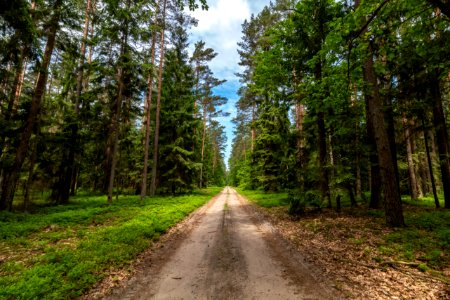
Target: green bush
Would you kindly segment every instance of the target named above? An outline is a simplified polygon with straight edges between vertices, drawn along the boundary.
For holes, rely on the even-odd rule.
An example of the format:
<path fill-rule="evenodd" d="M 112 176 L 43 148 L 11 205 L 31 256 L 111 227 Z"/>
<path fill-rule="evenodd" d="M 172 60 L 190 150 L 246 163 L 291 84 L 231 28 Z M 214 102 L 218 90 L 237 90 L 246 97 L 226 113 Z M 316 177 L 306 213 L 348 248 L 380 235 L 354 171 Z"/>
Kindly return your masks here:
<path fill-rule="evenodd" d="M 305 193 L 298 191 L 293 190 L 289 194 L 289 208 L 288 213 L 292 215 L 302 215 L 305 211 L 306 207 L 312 207 L 320 211 L 322 204 L 321 197 L 317 191 L 310 190 Z"/>

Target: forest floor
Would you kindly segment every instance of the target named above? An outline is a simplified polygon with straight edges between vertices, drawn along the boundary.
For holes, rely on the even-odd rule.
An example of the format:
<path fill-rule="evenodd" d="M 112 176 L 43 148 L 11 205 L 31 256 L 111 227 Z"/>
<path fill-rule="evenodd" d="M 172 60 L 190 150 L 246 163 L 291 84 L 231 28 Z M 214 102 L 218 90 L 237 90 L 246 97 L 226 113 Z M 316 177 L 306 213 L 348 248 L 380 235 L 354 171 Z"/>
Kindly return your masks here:
<path fill-rule="evenodd" d="M 274 227 L 285 239 L 290 241 L 308 262 L 323 272 L 328 279 L 349 299 L 450 299 L 450 255 L 449 251 L 450 212 L 443 210 L 438 211 L 428 207 L 404 204 L 404 208 L 407 227 L 399 229 L 386 228 L 381 211 L 369 210 L 363 206 L 356 208 L 346 208 L 339 214 L 332 210 L 323 209 L 320 213 L 311 211 L 300 217 L 293 217 L 288 214 L 288 207 L 283 200 L 287 196 L 278 194 L 269 195 L 252 191 L 243 192 L 258 205 L 256 210 L 272 223 Z"/>
<path fill-rule="evenodd" d="M 321 272 L 314 269 L 296 249 L 282 238 L 262 214 L 257 213 L 254 206 L 230 188 L 225 188 L 222 192 L 206 205 L 174 228 L 149 250 L 140 256 L 139 260 L 127 270 L 119 271 L 102 282 L 82 299 L 94 299 L 98 298 L 111 299 L 339 299 L 343 297 Z"/>

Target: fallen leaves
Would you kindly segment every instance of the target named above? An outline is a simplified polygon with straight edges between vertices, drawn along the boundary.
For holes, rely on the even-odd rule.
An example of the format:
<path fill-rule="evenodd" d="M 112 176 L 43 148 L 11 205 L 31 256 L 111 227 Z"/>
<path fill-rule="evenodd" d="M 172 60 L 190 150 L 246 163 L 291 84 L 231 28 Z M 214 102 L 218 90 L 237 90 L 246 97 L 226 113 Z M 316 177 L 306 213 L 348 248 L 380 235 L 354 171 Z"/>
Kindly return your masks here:
<path fill-rule="evenodd" d="M 383 244 L 383 236 L 390 232 L 379 219 L 373 218 L 361 217 L 351 214 L 337 214 L 332 211 L 326 211 L 318 215 L 309 215 L 298 220 L 288 215 L 286 207 L 266 208 L 258 207 L 258 210 L 270 220 L 283 237 L 291 241 L 310 263 L 322 270 L 325 274 L 345 296 L 351 299 L 450 299 L 450 292 L 448 281 L 438 279 L 427 273 L 423 273 L 416 268 L 420 264 L 415 262 L 402 262 L 379 251 L 379 246 Z M 448 277 L 449 270 L 445 269 L 443 273 Z"/>

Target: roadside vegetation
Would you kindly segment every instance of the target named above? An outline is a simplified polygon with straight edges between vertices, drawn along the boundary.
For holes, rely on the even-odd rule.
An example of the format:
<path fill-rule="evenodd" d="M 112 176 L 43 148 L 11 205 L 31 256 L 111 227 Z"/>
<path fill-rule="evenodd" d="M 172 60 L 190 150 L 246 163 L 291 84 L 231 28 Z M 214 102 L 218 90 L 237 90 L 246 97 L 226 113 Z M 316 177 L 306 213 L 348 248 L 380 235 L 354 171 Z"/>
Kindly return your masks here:
<path fill-rule="evenodd" d="M 36 206 L 31 213 L 0 211 L 0 299 L 65 299 L 79 296 L 112 269 L 122 267 L 129 263 L 140 253 L 149 247 L 152 242 L 194 210 L 204 204 L 221 190 L 217 186 L 202 190 L 197 190 L 189 195 L 174 197 L 162 197 L 146 198 L 142 204 L 139 196 L 121 196 L 110 205 L 106 204 L 106 196 L 78 196 L 71 199 L 70 204 L 55 206 Z"/>
<path fill-rule="evenodd" d="M 300 215 L 289 214 L 289 195 L 285 193 L 269 193 L 259 190 L 254 191 L 238 189 L 241 194 L 257 205 L 264 214 L 271 219 L 281 234 L 294 243 L 317 266 L 324 269 L 336 283 L 339 289 L 352 298 L 360 296 L 383 297 L 387 295 L 395 297 L 398 292 L 408 298 L 409 293 L 420 293 L 415 296 L 411 294 L 412 298 L 425 294 L 431 289 L 435 289 L 435 298 L 444 297 L 450 283 L 450 211 L 443 209 L 436 209 L 433 196 L 413 201 L 403 198 L 403 203 L 406 227 L 393 229 L 385 226 L 383 210 L 370 209 L 364 201 L 358 202 L 357 208 L 351 206 L 349 199 L 343 197 L 341 212 L 323 207 L 319 210 L 314 206 L 307 206 L 304 213 Z M 386 280 L 387 276 L 402 278 L 399 274 L 408 274 L 408 279 Z M 422 280 L 427 284 L 433 284 L 433 288 L 424 288 Z M 410 283 L 410 291 L 405 292 L 402 287 Z M 372 284 L 382 286 L 378 290 Z"/>

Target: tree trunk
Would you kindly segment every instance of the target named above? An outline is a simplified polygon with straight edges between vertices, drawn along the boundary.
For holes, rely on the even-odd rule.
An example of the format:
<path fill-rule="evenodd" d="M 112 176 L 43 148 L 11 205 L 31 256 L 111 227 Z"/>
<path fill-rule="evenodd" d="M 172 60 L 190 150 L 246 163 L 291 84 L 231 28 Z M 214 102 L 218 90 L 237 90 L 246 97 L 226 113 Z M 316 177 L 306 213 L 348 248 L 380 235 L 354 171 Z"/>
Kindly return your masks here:
<path fill-rule="evenodd" d="M 28 177 L 26 181 L 25 187 L 24 198 L 23 208 L 25 212 L 27 212 L 29 207 L 30 201 L 30 192 L 33 180 L 34 172 L 34 167 L 36 163 L 37 155 L 37 148 L 39 141 L 39 130 L 41 129 L 37 128 L 37 133 L 34 139 L 34 141 L 32 141 L 32 152 L 30 160 L 30 163 L 28 171 Z M 39 123 L 38 126 L 39 128 Z"/>
<path fill-rule="evenodd" d="M 319 110 L 317 113 L 318 139 L 319 155 L 320 182 L 320 189 L 322 197 L 322 200 L 326 200 L 328 203 L 328 208 L 331 208 L 332 206 L 330 194 L 329 185 L 328 171 L 326 166 L 327 158 L 326 128 L 325 125 L 325 115 L 323 111 L 319 111 L 322 109 L 322 99 L 319 99 L 320 103 L 319 106 Z M 319 82 L 322 78 L 322 67 L 320 62 L 317 62 L 315 68 L 315 79 Z"/>
<path fill-rule="evenodd" d="M 122 64 L 125 58 L 125 53 L 128 41 L 128 36 L 129 32 L 128 27 L 128 20 L 127 20 L 122 31 L 122 37 L 120 53 L 118 64 L 119 64 L 118 75 L 118 92 L 116 102 L 116 110 L 113 116 L 111 125 L 112 127 L 113 142 L 111 156 L 111 166 L 108 181 L 108 203 L 111 204 L 113 197 L 113 191 L 115 179 L 115 173 L 118 160 L 119 145 L 120 129 L 120 124 L 122 113 L 123 94 L 125 86 L 124 81 L 124 68 Z M 128 0 L 126 5 L 128 9 L 129 8 L 131 0 Z"/>
<path fill-rule="evenodd" d="M 154 142 L 153 162 L 152 171 L 152 179 L 150 189 L 150 195 L 154 196 L 156 192 L 156 177 L 157 173 L 158 153 L 159 134 L 160 120 L 161 97 L 162 85 L 162 77 L 164 61 L 165 39 L 165 26 L 166 8 L 167 0 L 163 0 L 162 20 L 160 38 L 160 59 L 158 79 L 158 88 L 157 101 L 155 121 Z"/>
<path fill-rule="evenodd" d="M 419 198 L 419 194 L 417 181 L 416 176 L 414 163 L 413 158 L 413 152 L 411 136 L 411 131 L 409 127 L 409 123 L 405 113 L 403 111 L 403 117 L 402 119 L 404 131 L 404 135 L 407 153 L 407 160 L 408 166 L 409 178 L 411 193 L 411 197 L 414 201 L 415 200 Z"/>
<path fill-rule="evenodd" d="M 90 37 L 92 38 L 94 35 L 94 16 L 96 12 L 96 0 L 91 0 L 91 14 L 93 17 L 90 28 Z M 83 89 L 88 92 L 89 88 L 90 69 L 89 67 L 86 73 L 86 76 L 84 76 Z M 89 46 L 89 50 L 87 60 L 87 64 L 91 66 L 92 60 L 92 58 L 94 50 L 94 46 L 95 45 L 91 44 Z M 86 105 L 87 109 L 89 109 L 89 105 Z M 88 104 L 90 103 L 85 103 Z"/>
<path fill-rule="evenodd" d="M 439 155 L 439 162 L 441 170 L 442 178 L 442 182 L 444 193 L 445 208 L 450 208 L 450 164 L 449 157 L 450 151 L 448 134 L 446 126 L 444 110 L 443 110 L 441 93 L 439 83 L 438 75 L 437 71 L 433 71 L 435 72 L 430 76 L 430 91 L 433 103 L 433 123 L 435 128 L 436 134 L 437 143 Z"/>
<path fill-rule="evenodd" d="M 149 74 L 147 83 L 148 87 L 147 92 L 145 99 L 144 122 L 145 137 L 144 144 L 144 163 L 142 175 L 142 183 L 140 196 L 141 198 L 141 203 L 147 195 L 147 185 L 148 163 L 150 135 L 151 127 L 150 129 L 151 113 L 152 100 L 153 90 L 153 70 L 151 70 Z M 156 38 L 157 38 L 156 32 L 154 32 L 152 37 L 151 48 L 151 64 L 153 68 L 155 61 Z"/>
<path fill-rule="evenodd" d="M 399 188 L 400 178 L 398 169 L 397 158 L 397 149 L 395 137 L 395 125 L 394 116 L 392 105 L 392 101 L 389 97 L 385 97 L 385 105 L 384 110 L 385 118 L 385 122 L 387 125 L 386 129 L 387 131 L 387 138 L 388 136 L 391 151 L 392 159 L 393 164 L 396 178 L 397 180 L 399 192 L 398 193 L 400 196 L 400 186 Z"/>
<path fill-rule="evenodd" d="M 369 55 L 365 60 L 363 64 L 363 73 L 364 81 L 367 85 L 364 92 L 365 94 L 367 109 L 366 109 L 369 114 L 368 121 L 372 122 L 381 173 L 384 195 L 384 202 L 386 222 L 390 226 L 395 227 L 404 226 L 404 222 L 401 199 L 399 191 L 399 185 L 396 174 L 395 162 L 393 160 L 393 153 L 385 124 L 384 106 L 380 95 L 374 65 L 372 45 L 370 41 L 368 49 Z"/>
<path fill-rule="evenodd" d="M 203 126 L 202 137 L 201 156 L 201 162 L 200 175 L 199 188 L 203 188 L 203 172 L 204 154 L 205 145 L 206 133 L 206 118 L 207 118 L 206 114 L 206 110 L 204 110 L 203 117 Z"/>
<path fill-rule="evenodd" d="M 26 57 L 28 54 L 28 46 L 26 49 L 22 51 L 17 67 L 12 90 L 8 104 L 7 113 L 5 117 L 7 121 L 12 119 L 15 115 L 17 111 L 22 90 L 24 78 L 25 73 L 27 65 L 27 61 Z"/>
<path fill-rule="evenodd" d="M 296 116 L 295 120 L 296 124 L 297 138 L 296 145 L 297 143 L 297 154 L 296 159 L 298 170 L 302 169 L 304 165 L 304 139 L 303 126 L 305 114 L 305 109 L 303 105 L 299 102 L 297 102 L 295 108 L 296 112 Z M 297 172 L 297 179 L 300 185 L 300 187 L 303 191 L 304 185 L 304 176 L 303 172 Z"/>
<path fill-rule="evenodd" d="M 74 102 L 74 118 L 71 122 L 70 128 L 71 134 L 69 142 L 68 159 L 66 163 L 65 162 L 66 168 L 64 178 L 61 187 L 59 203 L 63 204 L 68 203 L 70 194 L 71 184 L 73 180 L 72 177 L 76 168 L 75 155 L 77 151 L 78 139 L 78 121 L 80 106 L 80 102 L 83 86 L 83 75 L 87 40 L 89 29 L 91 5 L 91 0 L 87 0 L 85 11 L 85 20 L 82 40 L 80 50 L 80 57 L 78 65 L 78 69 L 76 90 Z"/>
<path fill-rule="evenodd" d="M 44 52 L 43 60 L 40 66 L 34 92 L 32 98 L 30 110 L 24 128 L 20 137 L 20 142 L 17 148 L 15 158 L 13 164 L 9 169 L 4 178 L 2 184 L 2 194 L 0 198 L 0 210 L 11 209 L 17 183 L 19 178 L 20 172 L 28 151 L 30 139 L 39 116 L 39 114 L 48 76 L 48 69 L 55 44 L 57 30 L 60 17 L 60 7 L 62 3 L 62 0 L 56 0 L 56 1 L 53 7 L 53 14 L 48 27 L 47 41 Z"/>
<path fill-rule="evenodd" d="M 428 137 L 428 134 L 426 130 L 424 117 L 422 114 L 422 131 L 423 129 L 425 147 L 427 158 L 429 173 L 429 174 L 431 181 L 433 194 L 436 207 L 437 208 L 441 207 L 440 206 L 439 200 L 438 198 L 436 186 L 433 169 L 431 156 L 430 153 Z"/>
<path fill-rule="evenodd" d="M 254 152 L 254 148 L 256 137 L 256 131 L 254 123 L 255 123 L 256 119 L 256 105 L 254 102 L 252 105 L 252 114 L 251 131 L 251 149 L 252 153 Z"/>

